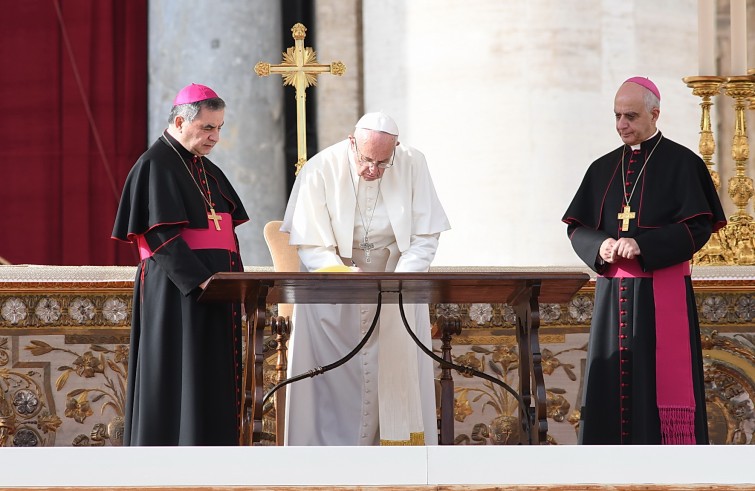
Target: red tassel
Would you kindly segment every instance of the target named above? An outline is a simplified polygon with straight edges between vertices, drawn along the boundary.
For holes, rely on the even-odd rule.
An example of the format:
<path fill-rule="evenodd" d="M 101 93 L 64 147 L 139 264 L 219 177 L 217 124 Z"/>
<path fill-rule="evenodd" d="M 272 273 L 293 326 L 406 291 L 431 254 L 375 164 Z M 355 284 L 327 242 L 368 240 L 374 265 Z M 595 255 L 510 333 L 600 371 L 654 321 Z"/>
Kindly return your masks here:
<path fill-rule="evenodd" d="M 659 412 L 661 423 L 662 444 L 667 445 L 692 445 L 696 443 L 695 435 L 694 414 L 694 408 L 684 407 L 660 407 Z"/>

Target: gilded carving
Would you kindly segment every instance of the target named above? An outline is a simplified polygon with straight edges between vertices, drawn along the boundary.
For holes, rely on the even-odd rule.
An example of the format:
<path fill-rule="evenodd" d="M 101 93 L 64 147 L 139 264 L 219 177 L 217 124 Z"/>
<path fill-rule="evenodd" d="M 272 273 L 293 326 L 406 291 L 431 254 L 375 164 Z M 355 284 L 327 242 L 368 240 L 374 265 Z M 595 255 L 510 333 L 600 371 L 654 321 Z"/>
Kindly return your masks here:
<path fill-rule="evenodd" d="M 128 304 L 119 298 L 108 298 L 105 302 L 102 309 L 103 317 L 111 323 L 114 324 L 119 324 L 125 320 L 129 315 Z"/>
<path fill-rule="evenodd" d="M 59 320 L 62 312 L 61 311 L 60 303 L 54 298 L 45 297 L 38 302 L 35 311 L 36 317 L 46 324 L 54 323 Z"/>
<path fill-rule="evenodd" d="M 12 324 L 16 324 L 27 318 L 27 309 L 25 304 L 18 298 L 8 298 L 3 304 L 0 313 L 5 320 Z"/>
<path fill-rule="evenodd" d="M 54 443 L 54 436 L 61 424 L 60 418 L 55 415 L 47 398 L 42 373 L 33 367 L 19 368 L 9 367 L 10 362 L 8 338 L 0 338 L 0 446 L 14 446 L 18 447 L 50 445 Z"/>
<path fill-rule="evenodd" d="M 591 297 L 584 295 L 576 295 L 568 305 L 568 312 L 571 318 L 576 321 L 582 323 L 589 322 L 592 316 L 593 308 L 594 305 Z"/>
<path fill-rule="evenodd" d="M 716 323 L 725 318 L 728 310 L 725 300 L 722 296 L 712 295 L 704 298 L 700 306 L 700 314 L 707 322 Z"/>
<path fill-rule="evenodd" d="M 47 328 L 70 325 L 91 326 L 103 326 L 126 329 L 130 328 L 131 296 L 127 294 L 119 295 L 106 295 L 94 293 L 72 295 L 43 295 L 35 294 L 13 295 L 0 295 L 0 327 L 15 327 L 19 328 L 32 327 L 43 327 Z"/>
<path fill-rule="evenodd" d="M 706 402 L 708 413 L 708 423 L 711 442 L 717 444 L 754 444 L 753 433 L 755 429 L 755 342 L 755 334 L 737 334 L 732 337 L 720 335 L 716 330 L 704 330 L 702 337 L 702 344 L 705 356 L 704 367 L 706 386 Z"/>
<path fill-rule="evenodd" d="M 493 314 L 493 310 L 491 304 L 471 304 L 469 310 L 469 318 L 479 325 L 484 325 L 491 321 Z"/>
<path fill-rule="evenodd" d="M 64 416 L 80 424 L 85 424 L 88 418 L 94 414 L 94 405 L 98 406 L 101 415 L 109 410 L 112 414 L 109 424 L 96 423 L 88 435 L 78 435 L 71 444 L 77 446 L 103 446 L 108 439 L 113 446 L 122 444 L 122 435 L 123 417 L 125 410 L 125 396 L 128 368 L 128 345 L 116 345 L 113 349 L 100 345 L 90 345 L 88 350 L 81 353 L 68 348 L 57 347 L 40 340 L 32 340 L 25 348 L 34 356 L 41 356 L 56 352 L 68 354 L 73 358 L 70 364 L 63 364 L 57 367 L 60 374 L 55 381 L 55 391 L 62 391 L 75 377 L 77 387 L 65 393 L 65 405 Z M 85 379 L 97 379 L 97 383 L 89 382 Z"/>
<path fill-rule="evenodd" d="M 454 419 L 459 422 L 463 422 L 469 417 L 480 413 L 476 420 L 483 419 L 483 422 L 475 423 L 471 433 L 457 432 L 454 444 L 516 444 L 520 441 L 519 406 L 517 399 L 507 391 L 486 380 L 470 379 L 471 376 L 461 373 L 462 376 L 475 381 L 474 385 L 457 378 L 454 406 Z M 500 344 L 490 347 L 477 345 L 471 346 L 469 351 L 453 358 L 456 363 L 469 366 L 484 372 L 491 372 L 504 382 L 513 387 L 518 377 L 518 352 L 515 342 L 511 344 Z M 546 393 L 546 407 L 548 418 L 558 422 L 565 421 L 572 404 L 567 400 L 567 391 L 557 387 L 549 387 Z M 550 376 L 561 368 L 571 381 L 577 380 L 573 364 L 560 361 L 559 356 L 562 352 L 554 353 L 548 349 L 543 349 L 543 373 Z M 492 411 L 492 415 L 483 417 L 486 410 Z M 549 443 L 556 443 L 554 438 L 549 437 Z"/>

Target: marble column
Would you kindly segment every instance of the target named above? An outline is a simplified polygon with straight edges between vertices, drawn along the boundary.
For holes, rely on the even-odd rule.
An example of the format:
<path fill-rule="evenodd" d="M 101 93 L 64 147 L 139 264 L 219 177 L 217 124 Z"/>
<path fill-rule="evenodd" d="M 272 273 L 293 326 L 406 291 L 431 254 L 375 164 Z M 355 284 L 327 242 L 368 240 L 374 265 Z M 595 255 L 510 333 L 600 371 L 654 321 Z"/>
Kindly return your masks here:
<path fill-rule="evenodd" d="M 314 89 L 317 105 L 318 148 L 322 149 L 343 139 L 353 131 L 354 125 L 363 112 L 362 33 L 361 2 L 344 2 L 340 0 L 319 0 L 315 3 L 316 35 L 312 41 L 320 63 L 330 63 L 335 60 L 342 61 L 346 66 L 346 73 L 339 77 L 324 75 L 318 77 L 318 85 Z"/>
<path fill-rule="evenodd" d="M 221 133 L 221 140 L 209 157 L 222 168 L 237 190 L 250 217 L 250 222 L 237 228 L 243 261 L 247 265 L 271 265 L 272 261 L 262 234 L 263 226 L 267 221 L 282 218 L 286 201 L 283 146 L 283 131 L 282 85 L 280 77 L 260 78 L 252 71 L 257 61 L 279 62 L 281 56 L 280 3 L 266 0 L 224 0 L 220 3 L 201 0 L 151 0 L 149 6 L 149 142 L 154 141 L 166 126 L 173 98 L 180 88 L 190 83 L 200 83 L 210 86 L 226 101 L 225 124 Z"/>

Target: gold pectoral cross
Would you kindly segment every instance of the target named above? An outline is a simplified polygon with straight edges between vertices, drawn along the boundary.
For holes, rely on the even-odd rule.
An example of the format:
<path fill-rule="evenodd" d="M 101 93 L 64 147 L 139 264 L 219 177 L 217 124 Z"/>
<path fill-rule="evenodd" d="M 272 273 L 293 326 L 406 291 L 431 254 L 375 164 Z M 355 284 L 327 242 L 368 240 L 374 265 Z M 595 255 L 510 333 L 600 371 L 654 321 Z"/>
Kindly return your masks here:
<path fill-rule="evenodd" d="M 214 208 L 210 207 L 210 213 L 207 214 L 209 220 L 210 220 L 214 221 L 215 227 L 217 231 L 220 231 L 221 229 L 219 222 L 220 221 L 222 221 L 222 216 L 216 214 Z"/>
<path fill-rule="evenodd" d="M 628 231 L 629 227 L 629 221 L 635 218 L 636 215 L 635 212 L 631 211 L 631 207 L 629 205 L 625 205 L 622 212 L 617 215 L 618 219 L 622 220 L 622 224 L 621 229 L 623 231 Z"/>
<path fill-rule="evenodd" d="M 317 74 L 328 73 L 340 76 L 344 74 L 346 67 L 342 62 L 336 61 L 328 65 L 318 63 L 315 51 L 310 47 L 304 47 L 304 40 L 306 36 L 306 27 L 300 23 L 296 23 L 291 30 L 295 43 L 294 47 L 289 47 L 283 55 L 283 60 L 281 64 L 275 65 L 261 61 L 255 65 L 254 69 L 258 76 L 263 77 L 273 74 L 279 74 L 283 76 L 284 85 L 294 86 L 296 90 L 297 126 L 297 137 L 298 159 L 296 166 L 296 175 L 307 160 L 306 129 L 306 87 L 317 85 Z"/>

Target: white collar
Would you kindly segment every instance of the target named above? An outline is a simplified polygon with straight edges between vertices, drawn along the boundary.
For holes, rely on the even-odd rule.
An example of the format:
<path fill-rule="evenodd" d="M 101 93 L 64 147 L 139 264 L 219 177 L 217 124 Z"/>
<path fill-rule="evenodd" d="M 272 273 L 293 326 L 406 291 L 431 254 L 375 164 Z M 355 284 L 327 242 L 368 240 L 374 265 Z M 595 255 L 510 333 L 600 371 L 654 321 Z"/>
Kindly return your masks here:
<path fill-rule="evenodd" d="M 631 146 L 631 148 L 634 152 L 634 150 L 639 150 L 641 146 L 642 143 L 644 143 L 644 140 L 643 142 Z M 647 141 L 653 138 L 658 134 L 659 131 L 656 127 L 656 130 L 652 136 L 645 140 L 646 141 Z"/>

